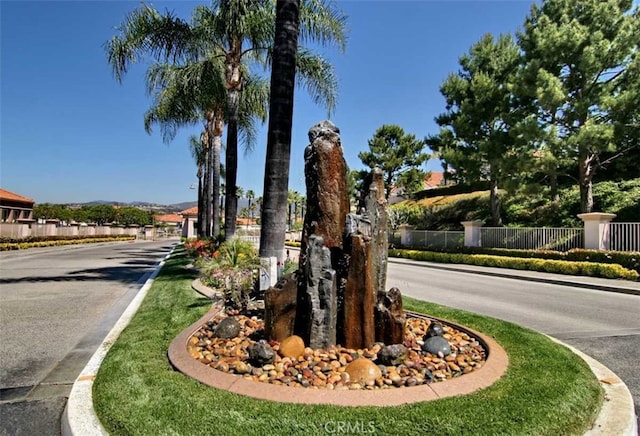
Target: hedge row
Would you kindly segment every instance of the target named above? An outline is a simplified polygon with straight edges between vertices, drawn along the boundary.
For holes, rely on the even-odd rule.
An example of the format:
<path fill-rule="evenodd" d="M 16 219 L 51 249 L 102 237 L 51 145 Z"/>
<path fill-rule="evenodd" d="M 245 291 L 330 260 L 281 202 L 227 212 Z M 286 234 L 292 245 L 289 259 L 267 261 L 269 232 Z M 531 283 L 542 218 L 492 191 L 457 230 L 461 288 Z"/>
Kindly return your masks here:
<path fill-rule="evenodd" d="M 427 251 L 390 249 L 389 256 L 422 261 L 465 264 L 546 272 L 571 275 L 578 275 L 638 281 L 640 274 L 635 270 L 626 268 L 621 265 L 613 263 L 603 263 L 592 261 L 575 261 L 533 258 L 497 256 L 481 254 L 448 253 Z"/>
<path fill-rule="evenodd" d="M 101 234 L 96 235 L 67 235 L 45 236 L 31 236 L 23 238 L 18 238 L 0 237 L 0 243 L 29 243 L 36 242 L 59 241 L 73 241 L 77 240 L 100 239 L 104 239 L 115 238 L 125 236 L 131 236 L 129 235 L 119 235 Z"/>
<path fill-rule="evenodd" d="M 457 253 L 472 254 L 485 254 L 489 255 L 522 258 L 532 258 L 578 262 L 591 262 L 620 265 L 627 269 L 634 270 L 640 274 L 640 252 L 601 251 L 597 250 L 577 249 L 573 249 L 566 252 L 547 250 L 524 250 L 474 247 L 463 247 L 456 250 Z"/>
<path fill-rule="evenodd" d="M 85 237 L 69 239 L 62 239 L 28 242 L 4 242 L 0 243 L 0 251 L 6 251 L 24 249 L 39 247 L 47 247 L 69 245 L 104 242 L 113 242 L 135 240 L 135 236 L 125 235 L 117 235 L 115 236 L 89 237 Z"/>

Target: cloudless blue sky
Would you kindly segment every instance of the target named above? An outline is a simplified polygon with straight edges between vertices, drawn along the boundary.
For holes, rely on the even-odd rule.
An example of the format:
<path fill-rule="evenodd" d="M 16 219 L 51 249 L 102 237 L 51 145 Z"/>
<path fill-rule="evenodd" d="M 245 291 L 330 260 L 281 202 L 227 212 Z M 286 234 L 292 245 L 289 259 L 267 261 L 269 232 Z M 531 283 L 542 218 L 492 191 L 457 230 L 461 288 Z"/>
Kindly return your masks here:
<path fill-rule="evenodd" d="M 150 103 L 143 84 L 147 64 L 134 65 L 120 85 L 114 80 L 106 59 L 103 44 L 116 33 L 115 27 L 141 3 L 130 1 L 2 1 L 0 5 L 1 51 L 0 187 L 34 199 L 38 203 L 68 203 L 101 200 L 125 202 L 144 201 L 166 204 L 196 200 L 196 192 L 188 187 L 197 181 L 195 164 L 188 150 L 188 136 L 202 131 L 200 125 L 182 130 L 171 144 L 164 144 L 158 131 L 149 136 L 143 129 L 143 115 Z M 362 168 L 357 152 L 368 149 L 367 142 L 382 124 L 397 124 L 420 138 L 438 132 L 433 118 L 445 109 L 439 87 L 448 74 L 458 69 L 458 58 L 486 33 L 513 33 L 521 26 L 533 2 L 528 0 L 495 1 L 365 1 L 337 1 L 337 6 L 348 14 L 349 41 L 344 55 L 333 49 L 320 49 L 334 64 L 339 81 L 338 105 L 331 119 L 340 129 L 347 162 L 352 169 Z M 303 151 L 308 143 L 307 132 L 312 125 L 327 118 L 326 111 L 311 102 L 304 89 L 297 89 L 296 94 L 289 188 L 305 193 Z M 267 124 L 259 129 L 258 143 L 252 153 L 239 159 L 238 185 L 262 196 Z M 168 9 L 185 18 L 199 2 L 156 1 L 150 3 L 160 10 Z M 440 170 L 438 162 L 431 160 L 425 169 Z"/>

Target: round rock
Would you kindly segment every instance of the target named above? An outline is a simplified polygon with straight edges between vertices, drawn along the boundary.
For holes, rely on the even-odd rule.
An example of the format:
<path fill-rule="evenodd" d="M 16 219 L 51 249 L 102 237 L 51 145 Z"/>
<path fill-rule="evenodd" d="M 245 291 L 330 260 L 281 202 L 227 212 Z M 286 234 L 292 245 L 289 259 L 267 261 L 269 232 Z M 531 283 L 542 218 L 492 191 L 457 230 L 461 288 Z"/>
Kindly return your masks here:
<path fill-rule="evenodd" d="M 383 346 L 378 353 L 378 359 L 381 364 L 389 366 L 398 365 L 404 363 L 407 357 L 407 348 L 402 344 L 394 344 L 387 346 Z"/>
<path fill-rule="evenodd" d="M 349 380 L 353 383 L 359 383 L 363 384 L 370 383 L 374 383 L 376 379 L 382 377 L 382 374 L 380 368 L 370 360 L 365 358 L 357 358 L 346 366 L 345 371 L 349 376 Z"/>
<path fill-rule="evenodd" d="M 214 335 L 220 338 L 229 339 L 237 337 L 241 331 L 241 327 L 238 321 L 233 317 L 227 317 L 220 321 L 214 330 Z"/>
<path fill-rule="evenodd" d="M 423 350 L 430 353 L 434 355 L 438 355 L 438 353 L 442 353 L 445 356 L 449 355 L 451 352 L 450 344 L 443 338 L 439 336 L 434 336 L 427 339 L 424 343 L 422 347 Z"/>
<path fill-rule="evenodd" d="M 442 325 L 435 322 L 432 322 L 429 326 L 426 334 L 424 338 L 425 342 L 429 337 L 439 336 L 443 336 L 444 332 L 444 329 Z"/>
<path fill-rule="evenodd" d="M 304 354 L 305 348 L 304 342 L 302 338 L 296 335 L 293 335 L 286 338 L 281 341 L 279 349 L 279 353 L 282 357 L 297 358 Z"/>
<path fill-rule="evenodd" d="M 272 363 L 275 359 L 275 352 L 269 344 L 264 340 L 260 340 L 260 341 L 250 345 L 247 349 L 249 356 L 249 360 L 254 364 L 258 366 L 263 366 Z"/>

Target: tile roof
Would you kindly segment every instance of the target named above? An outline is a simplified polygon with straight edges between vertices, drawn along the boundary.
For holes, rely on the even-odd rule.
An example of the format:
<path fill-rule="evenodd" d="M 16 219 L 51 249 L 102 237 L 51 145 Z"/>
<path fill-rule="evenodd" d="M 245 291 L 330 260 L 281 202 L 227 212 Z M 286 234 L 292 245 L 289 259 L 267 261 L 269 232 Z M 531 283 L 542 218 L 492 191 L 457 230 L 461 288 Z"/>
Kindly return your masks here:
<path fill-rule="evenodd" d="M 193 216 L 198 214 L 198 206 L 194 207 L 181 211 L 180 214 L 184 216 L 189 215 Z"/>
<path fill-rule="evenodd" d="M 170 222 L 181 223 L 183 220 L 182 216 L 177 214 L 164 214 L 160 215 L 156 215 L 155 219 L 157 223 L 158 222 Z"/>
<path fill-rule="evenodd" d="M 442 186 L 443 184 L 444 175 L 443 172 L 433 172 L 433 171 L 429 173 L 428 177 L 425 177 L 424 183 L 426 188 L 430 188 Z"/>
<path fill-rule="evenodd" d="M 0 188 L 0 200 L 7 200 L 16 201 L 33 204 L 35 201 L 31 199 Z"/>

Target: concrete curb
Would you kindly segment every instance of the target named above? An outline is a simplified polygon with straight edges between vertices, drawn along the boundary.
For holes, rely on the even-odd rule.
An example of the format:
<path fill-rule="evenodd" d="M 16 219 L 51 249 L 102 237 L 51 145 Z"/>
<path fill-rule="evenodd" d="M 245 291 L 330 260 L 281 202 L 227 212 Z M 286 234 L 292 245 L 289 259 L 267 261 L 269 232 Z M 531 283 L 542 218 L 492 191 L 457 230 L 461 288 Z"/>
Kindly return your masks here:
<path fill-rule="evenodd" d="M 547 335 L 553 341 L 566 347 L 583 359 L 589 366 L 591 370 L 599 381 L 604 391 L 604 401 L 595 423 L 592 428 L 585 433 L 585 436 L 608 436 L 612 435 L 627 436 L 637 436 L 638 432 L 637 423 L 633 400 L 631 394 L 626 385 L 614 372 L 591 357 L 578 350 L 573 347 Z"/>
<path fill-rule="evenodd" d="M 108 434 L 100 423 L 93 407 L 92 388 L 94 379 L 105 356 L 118 337 L 134 316 L 165 262 L 173 254 L 173 250 L 159 263 L 106 337 L 91 358 L 74 383 L 62 416 L 61 427 L 62 436 L 103 436 Z"/>

